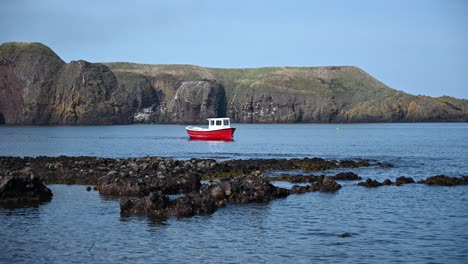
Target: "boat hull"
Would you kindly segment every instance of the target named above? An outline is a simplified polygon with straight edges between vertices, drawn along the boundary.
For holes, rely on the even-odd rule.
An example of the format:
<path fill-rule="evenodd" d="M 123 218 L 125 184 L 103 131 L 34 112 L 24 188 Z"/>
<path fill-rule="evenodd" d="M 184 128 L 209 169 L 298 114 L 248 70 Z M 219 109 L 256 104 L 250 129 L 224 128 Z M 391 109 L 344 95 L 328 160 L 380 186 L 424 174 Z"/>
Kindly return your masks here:
<path fill-rule="evenodd" d="M 191 139 L 206 140 L 232 140 L 234 134 L 235 128 L 229 128 L 213 130 L 193 130 L 186 128 L 188 134 Z"/>

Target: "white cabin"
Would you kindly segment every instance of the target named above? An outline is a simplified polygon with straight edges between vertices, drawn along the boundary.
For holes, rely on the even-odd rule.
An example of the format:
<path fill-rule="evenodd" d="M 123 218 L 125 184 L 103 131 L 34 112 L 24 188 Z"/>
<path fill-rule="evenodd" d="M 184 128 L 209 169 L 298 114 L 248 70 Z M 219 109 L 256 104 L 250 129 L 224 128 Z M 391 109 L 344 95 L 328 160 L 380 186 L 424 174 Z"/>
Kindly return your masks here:
<path fill-rule="evenodd" d="M 207 119 L 209 124 L 208 129 L 220 129 L 231 128 L 230 123 L 230 119 L 228 118 L 209 118 Z"/>

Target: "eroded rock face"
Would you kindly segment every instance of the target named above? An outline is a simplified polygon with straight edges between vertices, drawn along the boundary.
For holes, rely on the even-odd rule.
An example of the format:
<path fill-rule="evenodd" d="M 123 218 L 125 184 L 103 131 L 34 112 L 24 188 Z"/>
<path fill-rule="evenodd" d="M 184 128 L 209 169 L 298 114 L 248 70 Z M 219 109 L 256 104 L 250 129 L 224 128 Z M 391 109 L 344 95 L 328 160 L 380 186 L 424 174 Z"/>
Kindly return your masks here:
<path fill-rule="evenodd" d="M 39 124 L 48 122 L 48 111 L 47 107 L 49 100 L 54 93 L 54 82 L 58 78 L 61 69 L 65 64 L 52 50 L 44 45 L 37 43 L 6 43 L 0 46 L 0 111 L 3 115 L 5 120 L 5 124 Z"/>
<path fill-rule="evenodd" d="M 132 109 L 130 100 L 114 95 L 118 85 L 117 79 L 108 67 L 102 64 L 83 61 L 73 61 L 67 65 L 49 48 L 39 43 L 6 43 L 0 46 L 0 111 L 6 124 L 31 124 L 35 125 L 50 124 L 126 124 L 131 123 Z"/>
<path fill-rule="evenodd" d="M 389 88 L 359 68 L 350 66 L 314 67 L 275 67 L 252 69 L 213 69 L 187 65 L 146 65 L 130 63 L 109 63 L 105 65 L 80 61 L 65 63 L 48 47 L 39 43 L 5 43 L 0 46 L 0 123 L 11 124 L 115 124 L 146 123 L 205 123 L 205 118 L 225 116 L 232 118 L 232 122 L 255 123 L 303 123 L 392 122 L 468 121 L 468 100 L 445 97 L 435 98 L 411 95 Z"/>
<path fill-rule="evenodd" d="M 169 106 L 171 110 L 170 119 L 172 122 L 195 123 L 205 123 L 207 118 L 218 117 L 222 117 L 226 116 L 226 98 L 225 91 L 222 85 L 216 81 L 212 80 L 203 80 L 199 81 L 188 81 L 182 82 Z"/>
<path fill-rule="evenodd" d="M 7 175 L 9 176 L 0 176 L 0 204 L 12 206 L 12 205 L 29 204 L 33 204 L 48 201 L 53 197 L 51 190 L 44 185 L 42 181 L 33 175 L 29 176 Z"/>

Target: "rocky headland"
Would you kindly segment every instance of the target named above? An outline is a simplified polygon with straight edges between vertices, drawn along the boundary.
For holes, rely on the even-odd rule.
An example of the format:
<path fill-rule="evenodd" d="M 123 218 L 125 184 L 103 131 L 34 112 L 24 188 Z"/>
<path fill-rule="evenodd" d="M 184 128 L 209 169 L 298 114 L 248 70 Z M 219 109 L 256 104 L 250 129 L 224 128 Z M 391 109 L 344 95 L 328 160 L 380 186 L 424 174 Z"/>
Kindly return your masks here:
<path fill-rule="evenodd" d="M 51 200 L 52 193 L 44 184 L 79 184 L 94 185 L 101 195 L 121 198 L 120 206 L 122 215 L 140 214 L 159 219 L 170 217 L 185 217 L 201 214 L 210 214 L 228 204 L 263 203 L 290 195 L 317 191 L 331 193 L 338 191 L 343 187 L 336 181 L 361 181 L 356 184 L 368 187 L 376 187 L 384 185 L 424 184 L 445 186 L 468 185 L 468 175 L 460 178 L 441 175 L 431 177 L 416 183 L 411 177 L 399 177 L 393 182 L 387 179 L 383 183 L 370 179 L 363 181 L 359 175 L 351 172 L 340 172 L 333 176 L 317 175 L 295 175 L 287 174 L 288 171 L 318 172 L 326 170 L 366 167 L 378 167 L 385 169 L 393 165 L 372 160 L 327 160 L 319 158 L 289 159 L 262 159 L 218 161 L 211 159 L 178 160 L 160 157 L 149 157 L 122 159 L 117 159 L 90 157 L 62 157 L 0 157 L 0 205 L 13 205 L 31 201 L 40 202 Z M 277 181 L 287 181 L 295 184 L 290 189 L 280 188 L 271 183 Z M 267 175 L 272 171 L 285 172 L 278 176 Z"/>
<path fill-rule="evenodd" d="M 39 43 L 21 43 L 13 42 L 0 45 L 0 124 L 29 125 L 52 125 L 61 124 L 74 125 L 97 124 L 168 123 L 205 123 L 205 118 L 225 116 L 232 118 L 234 122 L 251 123 L 298 123 L 405 122 L 468 121 L 468 100 L 454 98 L 446 96 L 436 98 L 420 95 L 411 95 L 388 87 L 357 67 L 347 66 L 319 67 L 275 67 L 248 69 L 223 69 L 207 68 L 191 65 L 152 65 L 128 63 L 92 63 L 81 60 L 66 63 L 48 47 Z"/>

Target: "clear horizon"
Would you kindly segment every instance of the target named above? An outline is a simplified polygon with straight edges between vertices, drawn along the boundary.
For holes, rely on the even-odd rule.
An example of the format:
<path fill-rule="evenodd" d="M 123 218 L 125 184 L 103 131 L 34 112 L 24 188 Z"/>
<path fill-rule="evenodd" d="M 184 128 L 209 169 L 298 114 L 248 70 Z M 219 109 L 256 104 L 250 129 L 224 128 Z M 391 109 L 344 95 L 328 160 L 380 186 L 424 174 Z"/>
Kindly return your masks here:
<path fill-rule="evenodd" d="M 93 62 L 124 62 L 154 64 L 189 64 L 213 68 L 227 68 L 353 66 L 359 67 L 391 88 L 413 94 L 420 94 L 436 97 L 444 95 L 468 99 L 468 28 L 468 2 L 459 0 L 374 1 L 369 0 L 353 1 L 336 0 L 323 2 L 315 1 L 245 1 L 225 2 L 212 0 L 206 1 L 137 1 L 133 3 L 122 1 L 91 1 L 69 2 L 54 0 L 39 1 L 27 0 L 19 1 L 7 0 L 0 3 L 3 14 L 0 18 L 0 43 L 15 41 L 22 42 L 40 42 L 50 47 L 65 61 L 84 59 Z"/>

